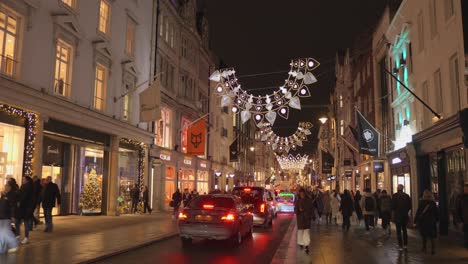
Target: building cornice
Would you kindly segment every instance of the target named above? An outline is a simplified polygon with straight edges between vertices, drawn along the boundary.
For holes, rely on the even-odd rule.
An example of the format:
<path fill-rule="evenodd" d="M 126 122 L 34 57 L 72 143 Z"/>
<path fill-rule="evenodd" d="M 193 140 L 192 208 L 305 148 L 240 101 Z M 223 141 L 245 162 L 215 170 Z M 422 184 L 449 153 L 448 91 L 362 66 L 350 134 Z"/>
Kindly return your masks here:
<path fill-rule="evenodd" d="M 459 113 L 456 114 L 450 117 L 441 119 L 436 123 L 430 127 L 420 132 L 413 135 L 413 142 L 420 142 L 455 129 L 460 128 L 460 122 Z"/>

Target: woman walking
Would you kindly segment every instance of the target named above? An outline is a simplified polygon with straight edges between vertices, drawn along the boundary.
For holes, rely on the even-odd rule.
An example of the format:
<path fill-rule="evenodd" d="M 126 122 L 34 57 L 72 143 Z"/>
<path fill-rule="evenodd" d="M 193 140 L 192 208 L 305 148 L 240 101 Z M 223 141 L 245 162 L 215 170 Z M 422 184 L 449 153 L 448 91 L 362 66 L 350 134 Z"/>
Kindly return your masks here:
<path fill-rule="evenodd" d="M 329 191 L 327 190 L 324 195 L 323 198 L 324 209 L 323 214 L 325 215 L 326 219 L 326 225 L 331 224 L 332 218 L 332 213 L 331 202 L 332 196 L 331 196 Z"/>
<path fill-rule="evenodd" d="M 338 223 L 337 219 L 339 215 L 340 211 L 340 203 L 341 199 L 340 196 L 336 190 L 335 189 L 331 195 L 331 207 L 332 215 L 336 226 Z"/>
<path fill-rule="evenodd" d="M 431 240 L 431 254 L 435 254 L 435 249 L 434 240 L 437 235 L 437 223 L 439 220 L 439 214 L 437 206 L 434 200 L 434 197 L 432 192 L 428 190 L 424 190 L 422 199 L 419 203 L 415 218 L 415 223 L 416 223 L 422 237 L 423 243 L 422 251 L 426 252 L 427 239 Z"/>
<path fill-rule="evenodd" d="M 351 217 L 354 210 L 353 200 L 349 191 L 345 190 L 343 196 L 341 200 L 341 204 L 340 208 L 343 218 L 343 222 L 342 227 L 343 231 L 349 231 L 350 227 L 350 217 Z"/>
<path fill-rule="evenodd" d="M 361 221 L 363 216 L 362 211 L 362 209 L 360 205 L 360 200 L 361 202 L 362 197 L 359 190 L 358 190 L 355 195 L 354 200 L 354 206 L 358 222 L 358 225 L 361 225 Z"/>
<path fill-rule="evenodd" d="M 294 208 L 296 216 L 297 224 L 297 242 L 301 249 L 304 249 L 307 254 L 309 251 L 310 237 L 310 228 L 312 216 L 312 202 L 308 196 L 307 198 L 305 191 L 302 187 L 299 191 L 298 199 L 295 202 L 295 208 Z"/>

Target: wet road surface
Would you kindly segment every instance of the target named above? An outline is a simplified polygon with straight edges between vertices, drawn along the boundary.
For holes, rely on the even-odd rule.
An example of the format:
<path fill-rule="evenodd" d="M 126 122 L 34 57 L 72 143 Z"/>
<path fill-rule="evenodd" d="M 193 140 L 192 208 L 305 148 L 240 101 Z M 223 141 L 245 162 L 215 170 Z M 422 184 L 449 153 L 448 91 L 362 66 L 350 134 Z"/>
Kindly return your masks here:
<path fill-rule="evenodd" d="M 167 240 L 161 241 L 149 246 L 109 258 L 96 263 L 104 264 L 125 263 L 136 263 L 140 264 L 153 263 L 175 263 L 179 264 L 190 263 L 205 263 L 203 264 L 220 263 L 226 264 L 235 263 L 258 263 L 256 264 L 270 263 L 286 232 L 293 218 L 293 214 L 280 214 L 274 221 L 272 228 L 264 229 L 260 227 L 254 229 L 254 233 L 252 238 L 246 237 L 239 247 L 235 247 L 227 241 L 194 240 L 194 244 L 187 248 L 183 248 L 179 237 L 175 237 Z"/>

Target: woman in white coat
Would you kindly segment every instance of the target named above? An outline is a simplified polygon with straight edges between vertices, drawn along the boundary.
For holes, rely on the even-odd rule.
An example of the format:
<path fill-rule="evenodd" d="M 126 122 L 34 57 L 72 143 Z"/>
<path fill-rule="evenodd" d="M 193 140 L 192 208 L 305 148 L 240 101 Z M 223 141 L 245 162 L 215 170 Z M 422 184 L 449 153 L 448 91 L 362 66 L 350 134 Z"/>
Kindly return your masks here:
<path fill-rule="evenodd" d="M 339 212 L 341 199 L 340 196 L 336 190 L 335 190 L 330 194 L 331 206 L 332 216 L 334 220 L 336 225 L 338 224 L 338 218 L 340 217 L 340 213 Z"/>

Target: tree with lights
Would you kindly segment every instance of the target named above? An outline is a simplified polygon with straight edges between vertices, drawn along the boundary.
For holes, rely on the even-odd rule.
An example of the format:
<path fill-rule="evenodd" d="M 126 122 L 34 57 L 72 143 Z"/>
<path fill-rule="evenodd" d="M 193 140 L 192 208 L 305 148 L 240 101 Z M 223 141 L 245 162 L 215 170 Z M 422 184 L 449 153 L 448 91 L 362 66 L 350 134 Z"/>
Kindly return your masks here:
<path fill-rule="evenodd" d="M 102 198 L 102 188 L 100 180 L 97 174 L 95 169 L 91 169 L 90 173 L 88 174 L 88 178 L 81 194 L 80 201 L 80 207 L 84 210 L 92 212 L 101 208 Z"/>

